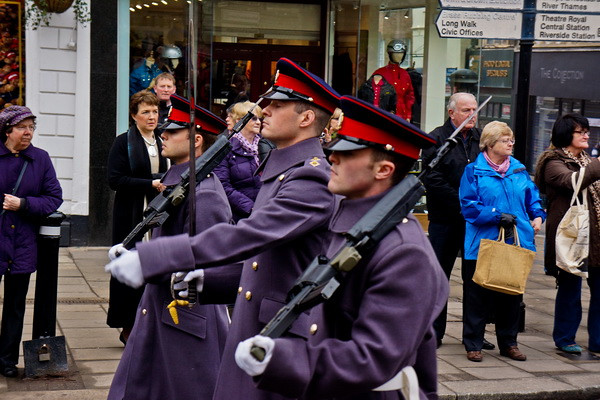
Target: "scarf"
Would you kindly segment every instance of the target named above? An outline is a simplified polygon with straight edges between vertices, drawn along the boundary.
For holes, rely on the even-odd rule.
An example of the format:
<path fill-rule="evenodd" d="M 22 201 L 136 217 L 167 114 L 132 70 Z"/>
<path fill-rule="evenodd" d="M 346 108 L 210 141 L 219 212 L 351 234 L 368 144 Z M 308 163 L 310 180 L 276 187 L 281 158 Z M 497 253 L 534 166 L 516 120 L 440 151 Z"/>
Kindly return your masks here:
<path fill-rule="evenodd" d="M 493 170 L 497 172 L 503 177 L 504 177 L 509 168 L 510 164 L 510 156 L 505 159 L 501 164 L 497 164 L 492 161 L 489 157 L 486 149 L 483 153 L 483 154 L 487 162 Z"/>
<path fill-rule="evenodd" d="M 596 214 L 598 226 L 600 230 L 600 181 L 595 181 L 588 186 L 588 191 L 591 195 L 593 200 L 593 207 Z M 577 157 L 566 148 L 562 148 L 563 152 L 571 159 L 575 161 L 580 167 L 584 167 L 591 163 L 591 159 L 585 151 L 581 151 L 581 152 Z"/>
<path fill-rule="evenodd" d="M 256 134 L 251 144 L 240 132 L 237 133 L 235 133 L 233 137 L 237 139 L 241 143 L 242 147 L 248 154 L 252 155 L 257 165 L 260 163 L 258 155 L 258 144 L 261 136 Z"/>

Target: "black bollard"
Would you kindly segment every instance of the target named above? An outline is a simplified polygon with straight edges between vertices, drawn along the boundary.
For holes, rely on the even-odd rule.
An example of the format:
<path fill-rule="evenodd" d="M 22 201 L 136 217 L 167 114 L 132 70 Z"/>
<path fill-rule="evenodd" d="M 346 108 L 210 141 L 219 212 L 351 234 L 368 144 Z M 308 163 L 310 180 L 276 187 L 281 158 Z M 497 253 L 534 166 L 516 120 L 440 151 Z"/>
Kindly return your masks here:
<path fill-rule="evenodd" d="M 58 275 L 58 263 L 60 236 L 60 227 L 62 222 L 66 216 L 62 212 L 56 211 L 42 219 L 38 237 L 37 250 L 37 256 L 38 262 L 37 269 L 32 334 L 32 339 L 55 336 L 56 330 L 57 293 Z"/>
<path fill-rule="evenodd" d="M 25 366 L 25 376 L 29 378 L 47 376 L 60 376 L 68 373 L 68 364 L 66 354 L 66 344 L 64 336 L 56 336 L 57 291 L 58 279 L 58 264 L 60 236 L 60 226 L 65 217 L 63 213 L 56 211 L 42 219 L 38 236 L 37 251 L 38 256 L 34 307 L 32 340 L 23 342 L 23 350 Z"/>

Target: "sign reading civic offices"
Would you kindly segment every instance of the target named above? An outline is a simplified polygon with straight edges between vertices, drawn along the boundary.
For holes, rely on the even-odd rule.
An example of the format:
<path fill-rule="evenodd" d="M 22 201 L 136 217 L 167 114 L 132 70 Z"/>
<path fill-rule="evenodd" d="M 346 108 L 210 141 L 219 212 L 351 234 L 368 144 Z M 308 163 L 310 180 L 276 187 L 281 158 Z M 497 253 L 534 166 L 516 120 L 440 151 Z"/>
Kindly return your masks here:
<path fill-rule="evenodd" d="M 469 10 L 442 10 L 439 15 L 436 21 L 436 26 L 441 37 L 450 38 L 503 39 L 520 39 L 522 27 L 522 14 L 518 12 L 471 11 Z"/>

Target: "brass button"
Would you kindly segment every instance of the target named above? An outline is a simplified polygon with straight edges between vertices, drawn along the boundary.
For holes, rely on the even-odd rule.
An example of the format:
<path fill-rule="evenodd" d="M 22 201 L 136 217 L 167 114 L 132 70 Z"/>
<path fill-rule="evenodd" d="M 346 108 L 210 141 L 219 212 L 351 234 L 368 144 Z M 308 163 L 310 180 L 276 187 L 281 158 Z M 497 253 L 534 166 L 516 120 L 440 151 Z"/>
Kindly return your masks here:
<path fill-rule="evenodd" d="M 252 269 L 256 271 L 258 268 L 258 264 L 257 262 L 253 262 L 252 265 Z"/>
<path fill-rule="evenodd" d="M 246 301 L 247 299 L 248 301 L 251 300 L 252 296 L 252 293 L 249 291 L 248 290 L 245 294 Z"/>
<path fill-rule="evenodd" d="M 19 156 L 18 152 L 16 155 L 15 153 L 15 157 L 19 157 Z"/>
<path fill-rule="evenodd" d="M 239 295 L 242 291 L 243 290 L 241 286 L 239 286 L 238 289 L 238 293 Z"/>
<path fill-rule="evenodd" d="M 8 260 L 8 264 L 12 264 L 12 260 Z"/>
<path fill-rule="evenodd" d="M 282 173 L 278 178 L 279 181 L 282 181 L 285 177 L 284 173 L 283 175 Z"/>
<path fill-rule="evenodd" d="M 142 314 L 145 315 L 147 314 L 147 309 L 142 309 Z"/>
<path fill-rule="evenodd" d="M 318 328 L 317 324 L 312 324 L 310 327 L 309 331 L 311 335 L 317 334 L 316 333 L 318 329 Z"/>
<path fill-rule="evenodd" d="M 409 222 L 410 221 L 406 218 L 405 217 L 402 221 L 403 224 L 404 222 L 404 224 Z"/>
<path fill-rule="evenodd" d="M 11 228 L 14 229 L 15 229 L 15 225 L 11 225 Z"/>

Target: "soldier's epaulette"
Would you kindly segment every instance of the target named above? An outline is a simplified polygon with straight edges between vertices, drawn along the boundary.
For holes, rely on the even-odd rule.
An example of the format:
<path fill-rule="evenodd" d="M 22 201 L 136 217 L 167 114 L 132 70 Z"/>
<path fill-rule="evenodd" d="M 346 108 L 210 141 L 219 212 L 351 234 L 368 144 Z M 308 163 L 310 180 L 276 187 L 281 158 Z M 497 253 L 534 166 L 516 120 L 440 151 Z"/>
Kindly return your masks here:
<path fill-rule="evenodd" d="M 322 164 L 321 163 L 325 162 L 322 158 L 315 156 L 310 159 L 308 159 L 305 163 L 305 165 L 309 165 L 313 167 L 317 167 Z"/>

